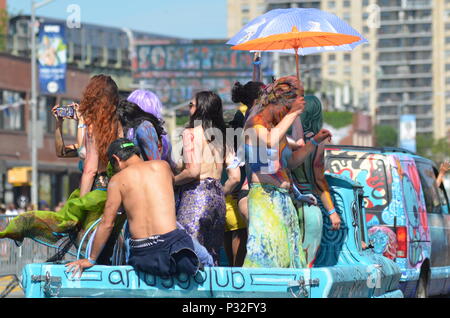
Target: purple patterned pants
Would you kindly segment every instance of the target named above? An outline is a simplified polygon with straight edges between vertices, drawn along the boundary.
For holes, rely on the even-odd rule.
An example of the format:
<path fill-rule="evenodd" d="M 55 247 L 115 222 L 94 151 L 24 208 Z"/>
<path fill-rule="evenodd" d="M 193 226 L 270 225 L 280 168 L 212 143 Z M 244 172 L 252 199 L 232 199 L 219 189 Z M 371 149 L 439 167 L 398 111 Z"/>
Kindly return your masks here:
<path fill-rule="evenodd" d="M 184 227 L 188 234 L 195 238 L 206 248 L 213 258 L 215 265 L 219 265 L 219 251 L 223 244 L 225 225 L 225 220 L 226 208 L 223 188 L 219 180 L 210 178 L 192 183 L 182 186 L 179 190 L 177 201 L 177 221 Z"/>

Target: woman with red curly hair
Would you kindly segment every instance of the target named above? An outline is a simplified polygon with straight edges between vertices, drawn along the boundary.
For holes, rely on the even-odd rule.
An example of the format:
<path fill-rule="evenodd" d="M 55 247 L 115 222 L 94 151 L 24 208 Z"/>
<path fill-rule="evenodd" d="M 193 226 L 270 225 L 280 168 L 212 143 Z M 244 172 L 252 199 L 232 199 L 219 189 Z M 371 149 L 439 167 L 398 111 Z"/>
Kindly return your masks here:
<path fill-rule="evenodd" d="M 121 129 L 116 113 L 116 108 L 119 101 L 118 87 L 109 75 L 95 75 L 89 82 L 84 93 L 78 110 L 86 125 L 86 133 L 83 139 L 86 155 L 80 187 L 72 193 L 64 206 L 59 212 L 43 211 L 33 211 L 24 213 L 12 220 L 5 230 L 0 233 L 0 238 L 8 238 L 20 242 L 26 237 L 49 246 L 56 247 L 59 252 L 47 261 L 59 261 L 74 243 L 78 246 L 87 230 L 102 216 L 107 196 L 108 177 L 107 172 L 107 147 L 115 140 L 122 136 Z M 99 264 L 109 264 L 109 255 L 114 244 L 107 244 L 98 260 Z M 118 219 L 114 233 L 118 234 L 125 221 L 123 217 Z M 67 239 L 67 244 L 54 245 L 63 238 Z M 111 235 L 111 242 L 115 240 L 118 235 Z M 86 248 L 85 243 L 81 248 Z"/>
<path fill-rule="evenodd" d="M 121 129 L 117 115 L 116 110 L 119 100 L 118 88 L 116 84 L 110 76 L 102 75 L 97 75 L 92 77 L 85 90 L 80 104 L 79 111 L 87 127 L 87 133 L 85 137 L 86 155 L 80 189 L 80 196 L 82 197 L 92 190 L 92 188 L 107 187 L 107 181 L 106 170 L 108 162 L 107 153 L 107 148 L 114 140 L 118 139 Z"/>

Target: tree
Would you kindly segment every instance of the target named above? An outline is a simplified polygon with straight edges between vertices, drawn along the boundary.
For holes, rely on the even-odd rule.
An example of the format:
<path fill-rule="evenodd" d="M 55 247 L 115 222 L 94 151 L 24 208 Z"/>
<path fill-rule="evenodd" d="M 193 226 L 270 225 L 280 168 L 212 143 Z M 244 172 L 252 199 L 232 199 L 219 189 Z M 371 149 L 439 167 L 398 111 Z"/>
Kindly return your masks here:
<path fill-rule="evenodd" d="M 434 141 L 431 148 L 432 157 L 431 159 L 435 161 L 437 164 L 441 163 L 445 160 L 448 160 L 450 157 L 450 144 L 448 139 L 446 138 L 441 138 L 443 139 L 434 140 Z"/>
<path fill-rule="evenodd" d="M 416 142 L 417 154 L 424 157 L 431 157 L 432 155 L 431 149 L 434 141 L 432 135 L 430 134 L 417 134 L 416 138 Z"/>
<path fill-rule="evenodd" d="M 0 9 L 0 52 L 5 51 L 7 47 L 7 34 L 8 18 L 8 14 L 7 10 L 3 9 Z"/>
<path fill-rule="evenodd" d="M 428 158 L 434 161 L 438 164 L 450 158 L 450 144 L 449 139 L 445 138 L 434 140 L 431 134 L 418 134 L 416 139 L 417 145 L 417 154 L 424 157 Z"/>
<path fill-rule="evenodd" d="M 323 115 L 324 115 L 323 119 L 325 123 L 337 129 L 352 125 L 353 121 L 353 113 L 344 111 L 334 111 L 332 112 L 324 112 Z"/>
<path fill-rule="evenodd" d="M 396 129 L 391 126 L 387 125 L 379 125 L 375 126 L 375 143 L 377 147 L 397 147 L 398 145 L 398 133 Z"/>

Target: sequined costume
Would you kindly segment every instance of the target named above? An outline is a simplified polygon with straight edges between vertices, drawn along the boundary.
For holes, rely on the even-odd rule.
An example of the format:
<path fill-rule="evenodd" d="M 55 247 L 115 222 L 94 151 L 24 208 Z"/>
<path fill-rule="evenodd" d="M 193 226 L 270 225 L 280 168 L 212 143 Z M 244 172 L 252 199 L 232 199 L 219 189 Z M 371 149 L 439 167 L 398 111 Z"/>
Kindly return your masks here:
<path fill-rule="evenodd" d="M 249 226 L 248 231 L 247 254 L 243 267 L 294 268 L 305 268 L 306 260 L 302 245 L 302 237 L 300 229 L 299 216 L 290 195 L 289 189 L 282 188 L 282 184 L 292 184 L 288 161 L 294 156 L 284 136 L 275 147 L 269 147 L 265 144 L 245 143 L 245 161 L 250 189 L 248 200 Z M 268 106 L 280 111 L 275 114 L 282 114 L 282 109 L 287 113 L 299 96 L 297 79 L 293 77 L 284 77 L 266 86 L 252 109 L 244 129 L 264 129 L 268 131 L 274 127 L 273 121 L 281 122 L 282 117 L 275 118 L 272 111 L 264 111 Z M 258 180 L 265 180 L 256 182 L 253 176 L 258 176 Z"/>
<path fill-rule="evenodd" d="M 252 184 L 248 197 L 249 217 L 249 237 L 247 245 L 247 255 L 243 267 L 291 268 L 301 268 L 305 266 L 306 262 L 302 247 L 298 215 L 287 190 L 270 185 Z"/>
<path fill-rule="evenodd" d="M 302 268 L 306 266 L 306 261 L 302 245 L 302 237 L 299 225 L 299 219 L 297 211 L 292 201 L 288 190 L 267 184 L 251 183 L 248 198 L 249 222 L 249 234 L 247 246 L 247 255 L 243 267 L 271 267 L 294 268 Z M 247 175 L 259 172 L 263 169 L 277 180 L 288 178 L 284 169 L 275 169 L 276 164 L 272 159 L 274 150 L 268 150 L 267 163 L 262 163 L 257 147 L 246 145 L 246 166 L 248 170 Z M 280 151 L 281 167 L 286 167 L 286 160 L 292 154 L 289 148 L 285 143 Z"/>
<path fill-rule="evenodd" d="M 223 245 L 225 226 L 225 216 L 226 212 L 224 192 L 219 180 L 208 178 L 207 179 L 187 184 L 180 187 L 177 200 L 177 220 L 185 229 L 189 235 L 194 238 L 207 249 L 213 258 L 215 265 L 219 265 L 219 250 Z"/>

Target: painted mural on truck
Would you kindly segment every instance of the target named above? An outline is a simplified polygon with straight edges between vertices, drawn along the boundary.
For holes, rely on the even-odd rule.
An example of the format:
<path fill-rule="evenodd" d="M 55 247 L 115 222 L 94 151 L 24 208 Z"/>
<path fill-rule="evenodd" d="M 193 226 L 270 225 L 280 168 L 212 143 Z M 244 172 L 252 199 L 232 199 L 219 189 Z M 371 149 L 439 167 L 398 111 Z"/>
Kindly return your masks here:
<path fill-rule="evenodd" d="M 386 170 L 383 160 L 383 156 L 360 151 L 348 151 L 327 149 L 326 171 L 337 174 L 342 175 L 360 183 L 363 187 L 365 195 L 364 202 L 364 206 L 368 212 L 379 212 L 384 210 L 389 204 L 391 195 L 387 184 L 391 183 L 391 175 Z"/>
<path fill-rule="evenodd" d="M 391 259 L 398 259 L 397 254 L 398 245 L 394 225 L 407 227 L 409 248 L 406 267 L 419 267 L 429 254 L 429 244 L 422 243 L 430 241 L 424 196 L 420 179 L 414 160 L 410 156 L 390 154 L 386 155 L 361 151 L 334 149 L 330 147 L 326 151 L 326 171 L 346 176 L 360 183 L 363 187 L 365 197 L 364 201 L 369 237 L 376 253 L 382 254 Z"/>
<path fill-rule="evenodd" d="M 427 214 L 424 196 L 423 194 L 421 181 L 413 158 L 403 155 L 390 155 L 389 159 L 392 167 L 396 168 L 400 177 L 400 182 L 402 190 L 404 202 L 404 209 L 407 220 L 406 224 L 408 232 L 409 249 L 408 254 L 409 266 L 416 267 L 420 266 L 425 259 L 429 256 L 429 251 L 425 250 L 427 246 L 422 242 L 430 242 L 428 227 Z M 400 211 L 396 214 L 399 214 L 403 211 Z"/>

